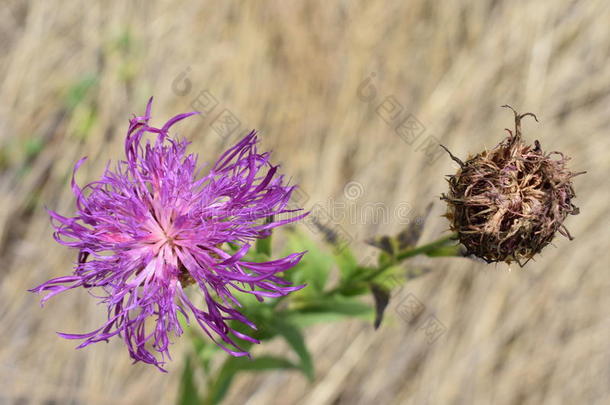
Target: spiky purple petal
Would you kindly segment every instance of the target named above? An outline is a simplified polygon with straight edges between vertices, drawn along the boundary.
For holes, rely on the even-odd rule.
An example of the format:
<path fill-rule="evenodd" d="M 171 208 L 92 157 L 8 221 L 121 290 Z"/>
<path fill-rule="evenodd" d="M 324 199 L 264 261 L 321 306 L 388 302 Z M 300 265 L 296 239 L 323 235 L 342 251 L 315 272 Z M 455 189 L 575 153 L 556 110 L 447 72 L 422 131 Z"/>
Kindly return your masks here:
<path fill-rule="evenodd" d="M 123 339 L 133 359 L 162 367 L 169 355 L 170 336 L 183 334 L 178 313 L 188 320 L 190 315 L 209 337 L 231 354 L 237 356 L 249 355 L 235 342 L 234 337 L 252 342 L 258 341 L 231 328 L 228 322 L 236 320 L 256 329 L 255 325 L 236 309 L 240 304 L 231 291 L 247 292 L 259 298 L 283 296 L 303 286 L 294 286 L 276 275 L 295 266 L 304 254 L 296 253 L 284 258 L 263 263 L 248 262 L 244 258 L 254 240 L 268 236 L 271 229 L 301 219 L 305 214 L 295 214 L 287 205 L 294 186 L 286 186 L 283 178 L 269 161 L 269 154 L 257 152 L 257 137 L 254 131 L 223 153 L 207 174 L 202 176 L 197 167 L 197 155 L 185 153 L 189 142 L 169 137 L 168 132 L 172 125 L 196 113 L 178 114 L 160 128 L 150 126 L 152 97 L 143 116 L 131 118 L 125 142 L 126 160 L 118 162 L 114 170 L 106 169 L 101 179 L 80 188 L 74 178 L 85 157 L 75 164 L 71 185 L 76 200 L 77 214 L 70 218 L 49 210 L 55 238 L 60 244 L 79 249 L 78 260 L 72 275 L 50 280 L 29 291 L 46 294 L 41 303 L 68 289 L 84 287 L 108 307 L 107 321 L 96 330 L 83 334 L 58 333 L 63 338 L 84 340 L 78 348 L 119 335 Z M 190 282 L 198 286 L 205 305 L 198 307 L 183 290 Z M 227 242 L 240 247 L 236 253 L 230 254 L 222 250 Z M 279 216 L 285 219 L 267 220 Z"/>

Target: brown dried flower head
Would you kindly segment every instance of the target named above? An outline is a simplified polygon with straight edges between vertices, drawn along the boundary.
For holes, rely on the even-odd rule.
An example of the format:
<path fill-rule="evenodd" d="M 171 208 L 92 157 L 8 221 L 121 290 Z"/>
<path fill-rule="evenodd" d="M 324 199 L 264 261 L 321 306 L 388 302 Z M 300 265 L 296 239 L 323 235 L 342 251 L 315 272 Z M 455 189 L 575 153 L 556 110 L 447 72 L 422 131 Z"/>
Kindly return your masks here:
<path fill-rule="evenodd" d="M 521 137 L 521 120 L 528 115 L 537 120 L 533 113 L 518 114 L 512 107 L 504 105 L 514 111 L 515 118 L 515 132 L 507 129 L 509 136 L 492 150 L 486 150 L 463 162 L 442 146 L 461 167 L 456 174 L 448 177 L 449 192 L 440 197 L 448 203 L 447 217 L 451 222 L 451 227 L 467 250 L 467 254 L 472 254 L 488 262 L 515 261 L 522 266 L 551 242 L 557 232 L 572 239 L 563 222 L 569 214 L 576 215 L 579 211 L 572 202 L 575 195 L 572 185 L 572 178 L 582 173 L 572 173 L 565 167 L 569 158 L 560 152 L 543 153 L 539 142 L 535 141 L 533 147 L 524 143 Z"/>

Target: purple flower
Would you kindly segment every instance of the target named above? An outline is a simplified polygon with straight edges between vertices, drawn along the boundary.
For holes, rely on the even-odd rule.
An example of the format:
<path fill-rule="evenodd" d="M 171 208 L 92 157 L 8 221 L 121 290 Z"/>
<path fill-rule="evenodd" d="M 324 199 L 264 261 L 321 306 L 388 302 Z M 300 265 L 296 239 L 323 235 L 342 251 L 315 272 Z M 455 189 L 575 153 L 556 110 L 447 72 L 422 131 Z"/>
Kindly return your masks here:
<path fill-rule="evenodd" d="M 300 210 L 286 209 L 294 186 L 285 186 L 283 176 L 277 174 L 278 166 L 270 165 L 268 153 L 257 153 L 257 137 L 254 131 L 224 153 L 204 176 L 197 167 L 197 155 L 185 154 L 189 141 L 169 138 L 168 131 L 174 124 L 196 113 L 178 114 L 160 128 L 149 126 L 152 97 L 144 115 L 131 119 L 125 143 L 126 160 L 118 162 L 115 170 L 106 169 L 101 179 L 79 188 L 73 177 L 86 158 L 76 162 L 71 184 L 76 198 L 77 214 L 69 218 L 49 210 L 58 243 L 80 250 L 73 275 L 52 279 L 31 290 L 35 292 L 48 292 L 42 303 L 60 292 L 83 286 L 108 307 L 107 320 L 100 328 L 85 334 L 58 334 L 66 339 L 84 339 L 78 348 L 119 335 L 123 339 L 133 359 L 162 367 L 169 355 L 170 335 L 180 336 L 183 331 L 178 319 L 179 312 L 188 320 L 192 316 L 211 339 L 234 356 L 249 355 L 234 342 L 234 337 L 257 343 L 258 341 L 231 328 L 228 321 L 237 320 L 256 330 L 255 325 L 234 308 L 241 306 L 231 291 L 247 292 L 259 298 L 282 296 L 303 287 L 293 285 L 276 275 L 296 265 L 304 253 L 295 253 L 281 259 L 260 263 L 249 262 L 244 258 L 255 239 L 269 236 L 272 228 L 298 220 L 307 214 L 290 214 Z M 205 303 L 200 308 L 185 294 L 184 287 L 196 283 Z M 232 255 L 222 249 L 230 244 L 238 249 Z M 145 134 L 153 134 L 150 140 L 143 141 Z M 284 219 L 273 220 L 281 213 Z"/>

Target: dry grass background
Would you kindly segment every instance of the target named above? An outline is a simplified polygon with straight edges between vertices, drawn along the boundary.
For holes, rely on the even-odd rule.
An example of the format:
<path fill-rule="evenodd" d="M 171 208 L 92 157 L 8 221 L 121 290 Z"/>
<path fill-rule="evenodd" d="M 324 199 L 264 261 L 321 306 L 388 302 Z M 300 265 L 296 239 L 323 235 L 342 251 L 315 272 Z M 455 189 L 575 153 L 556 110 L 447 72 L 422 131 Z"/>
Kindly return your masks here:
<path fill-rule="evenodd" d="M 132 366 L 119 340 L 74 352 L 75 343 L 57 338 L 54 331 L 86 331 L 98 324 L 105 314 L 82 290 L 53 299 L 42 310 L 26 289 L 69 270 L 75 254 L 54 244 L 44 206 L 69 213 L 74 201 L 66 182 L 74 161 L 86 154 L 90 159 L 77 176 L 80 183 L 97 178 L 107 161 L 119 157 L 129 114 L 142 112 L 149 94 L 156 97 L 153 114 L 156 123 L 187 110 L 201 91 L 208 90 L 220 102 L 214 114 L 227 107 L 242 121 L 242 127 L 261 128 L 263 142 L 310 196 L 308 204 L 344 201 L 343 187 L 354 180 L 365 188 L 355 208 L 380 201 L 392 208 L 405 201 L 418 210 L 435 200 L 433 214 L 422 240 L 434 239 L 446 229 L 438 196 L 445 190 L 443 176 L 456 168 L 446 156 L 431 162 L 425 152 L 405 143 L 375 113 L 376 105 L 391 94 L 427 127 L 424 136 L 433 135 L 460 156 L 494 145 L 512 123 L 512 113 L 497 107 L 506 103 L 538 114 L 541 123 L 525 122 L 526 139 L 539 139 L 545 149 L 563 151 L 573 156 L 572 169 L 590 172 L 576 179 L 581 215 L 567 220 L 575 242 L 560 238 L 524 269 L 488 266 L 465 259 L 426 261 L 435 271 L 409 284 L 408 288 L 448 329 L 434 344 L 427 344 L 419 323 L 405 325 L 390 307 L 387 321 L 378 332 L 362 321 L 312 328 L 307 337 L 316 355 L 317 379 L 310 385 L 297 373 L 269 373 L 259 377 L 241 376 L 228 397 L 227 404 L 610 404 L 610 288 L 608 236 L 608 194 L 610 107 L 610 4 L 606 0 L 530 2 L 526 1 L 296 2 L 240 2 L 104 1 L 77 2 L 3 0 L 0 4 L 0 256 L 0 404 L 172 404 L 186 344 L 177 341 L 169 375 L 143 365 Z M 193 147 L 209 159 L 236 137 L 224 140 L 211 129 L 211 118 L 193 118 L 178 128 L 194 142 Z M 400 227 L 362 221 L 343 221 L 342 225 L 359 241 L 383 229 L 395 231 Z M 374 71 L 375 101 L 363 102 L 358 96 L 358 86 Z M 189 88 L 172 89 L 175 78 L 188 68 Z M 363 243 L 353 245 L 366 255 Z"/>

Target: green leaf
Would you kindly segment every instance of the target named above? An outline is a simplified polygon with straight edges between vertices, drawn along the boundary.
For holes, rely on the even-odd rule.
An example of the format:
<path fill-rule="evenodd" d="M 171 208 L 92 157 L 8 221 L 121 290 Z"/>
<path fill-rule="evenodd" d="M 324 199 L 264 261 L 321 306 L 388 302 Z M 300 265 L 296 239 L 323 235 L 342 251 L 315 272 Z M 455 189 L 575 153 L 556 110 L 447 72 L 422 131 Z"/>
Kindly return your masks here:
<path fill-rule="evenodd" d="M 257 263 L 265 262 L 270 260 L 269 256 L 263 253 L 258 252 L 256 249 L 252 249 L 248 251 L 248 253 L 244 256 L 243 260 L 246 261 Z"/>
<path fill-rule="evenodd" d="M 341 274 L 341 278 L 343 282 L 347 282 L 357 277 L 360 273 L 361 267 L 360 267 L 356 258 L 351 250 L 347 246 L 335 253 L 335 260 L 339 268 Z"/>
<path fill-rule="evenodd" d="M 230 321 L 230 327 L 238 332 L 255 338 L 259 340 L 267 340 L 273 338 L 275 335 L 275 330 L 265 327 L 273 316 L 273 309 L 270 303 L 266 302 L 258 302 L 251 294 L 247 294 L 249 299 L 239 299 L 243 306 L 241 310 L 242 314 L 258 327 L 258 329 L 254 330 L 247 325 L 239 321 Z M 244 341 L 239 343 L 242 348 L 246 348 L 250 342 Z M 247 293 L 241 293 L 245 295 Z"/>
<path fill-rule="evenodd" d="M 211 371 L 211 365 L 213 357 L 221 350 L 219 346 L 214 343 L 207 340 L 204 340 L 202 336 L 193 333 L 191 334 L 195 348 L 199 361 L 203 368 L 205 372 L 209 374 Z"/>
<path fill-rule="evenodd" d="M 404 268 L 400 265 L 395 265 L 387 267 L 380 272 L 374 277 L 370 278 L 370 281 L 386 289 L 391 289 L 402 283 L 406 281 Z"/>
<path fill-rule="evenodd" d="M 261 356 L 251 359 L 245 357 L 233 358 L 238 368 L 238 371 L 263 371 L 277 369 L 296 369 L 297 367 L 294 363 L 284 358 L 273 356 Z"/>
<path fill-rule="evenodd" d="M 383 251 L 379 253 L 378 262 L 378 266 L 379 268 L 383 268 L 389 266 L 394 262 L 395 258 L 387 253 Z"/>
<path fill-rule="evenodd" d="M 395 238 L 385 235 L 381 235 L 383 236 L 374 237 L 366 241 L 368 244 L 375 247 L 379 249 L 383 252 L 390 256 L 394 256 L 398 248 L 398 242 Z"/>
<path fill-rule="evenodd" d="M 91 130 L 97 121 L 97 115 L 96 110 L 92 107 L 86 104 L 81 104 L 74 108 L 73 116 L 74 128 L 74 134 L 77 138 L 81 139 L 85 139 L 88 137 Z"/>
<path fill-rule="evenodd" d="M 133 45 L 134 39 L 129 29 L 126 28 L 112 43 L 113 46 L 122 51 L 128 52 Z"/>
<path fill-rule="evenodd" d="M 322 298 L 322 297 L 313 302 L 309 302 L 300 306 L 298 306 L 293 310 L 302 313 L 331 313 L 352 316 L 367 316 L 372 314 L 371 309 L 369 305 L 352 298 L 344 298 L 336 297 Z"/>
<path fill-rule="evenodd" d="M 350 315 L 339 313 L 317 313 L 313 312 L 309 313 L 303 313 L 295 312 L 287 315 L 287 318 L 292 322 L 299 327 L 304 328 L 313 325 L 323 323 L 331 323 L 343 320 L 349 317 Z M 369 307 L 366 314 L 372 313 Z"/>
<path fill-rule="evenodd" d="M 432 203 L 429 203 L 423 215 L 419 216 L 409 223 L 407 227 L 397 235 L 396 234 L 396 239 L 398 243 L 398 250 L 402 251 L 417 244 L 424 229 L 424 226 L 432 207 Z"/>
<path fill-rule="evenodd" d="M 379 327 L 383 319 L 383 315 L 386 308 L 389 302 L 390 296 L 390 291 L 386 288 L 380 285 L 376 284 L 371 284 L 371 291 L 373 295 L 375 303 L 375 317 L 374 326 L 376 330 Z"/>
<path fill-rule="evenodd" d="M 82 102 L 89 92 L 98 82 L 98 78 L 93 74 L 88 74 L 90 75 L 85 75 L 82 79 L 69 88 L 67 92 L 65 101 L 69 109 L 73 109 Z"/>
<path fill-rule="evenodd" d="M 256 252 L 265 255 L 268 257 L 272 256 L 271 255 L 271 241 L 272 239 L 270 235 L 269 237 L 261 239 L 257 239 L 256 244 Z"/>
<path fill-rule="evenodd" d="M 440 248 L 447 246 L 455 246 L 455 234 L 450 234 L 430 243 L 402 251 L 397 254 L 396 258 L 399 262 L 412 257 L 422 254 L 427 255 L 431 252 L 435 251 Z"/>
<path fill-rule="evenodd" d="M 235 254 L 240 248 L 240 246 L 234 243 L 230 242 L 226 242 L 227 247 L 228 247 L 229 253 Z"/>
<path fill-rule="evenodd" d="M 178 402 L 179 405 L 199 405 L 201 402 L 197 391 L 197 387 L 194 380 L 194 370 L 191 361 L 190 357 L 186 357 L 185 363 L 180 382 L 180 390 Z"/>
<path fill-rule="evenodd" d="M 353 298 L 336 297 L 316 299 L 316 303 L 307 303 L 295 308 L 284 311 L 286 319 L 297 326 L 302 328 L 321 323 L 328 323 L 340 321 L 349 318 L 360 318 L 369 321 L 373 319 L 373 311 L 370 306 Z"/>
<path fill-rule="evenodd" d="M 379 266 L 382 267 L 392 264 L 396 261 L 397 256 L 400 256 L 400 252 L 409 251 L 418 242 L 423 231 L 425 222 L 431 210 L 432 204 L 429 204 L 426 209 L 425 214 L 412 221 L 400 232 L 393 236 L 384 235 L 370 238 L 367 243 L 381 250 L 379 261 Z"/>
<path fill-rule="evenodd" d="M 293 268 L 286 273 L 287 277 L 295 284 L 307 284 L 308 288 L 300 290 L 296 295 L 308 296 L 309 295 L 316 295 L 323 290 L 326 284 L 333 262 L 332 256 L 322 251 L 314 242 L 298 232 L 291 232 L 288 237 L 288 249 L 290 252 L 307 251 L 307 253 L 298 265 Z"/>
<path fill-rule="evenodd" d="M 187 322 L 187 318 L 184 315 L 184 314 L 179 311 L 177 311 L 177 317 L 180 327 L 184 330 L 188 332 L 190 329 L 190 325 L 188 320 Z"/>
<path fill-rule="evenodd" d="M 236 374 L 242 371 L 262 371 L 278 369 L 294 369 L 298 366 L 286 359 L 273 356 L 260 356 L 253 359 L 245 357 L 229 357 L 225 362 L 220 370 L 217 378 L 214 382 L 208 395 L 210 399 L 209 403 L 214 404 L 219 404 L 225 396 Z"/>
<path fill-rule="evenodd" d="M 28 160 L 34 159 L 44 148 L 44 142 L 42 138 L 38 137 L 34 137 L 25 141 L 24 145 L 25 153 L 25 159 Z"/>
<path fill-rule="evenodd" d="M 314 370 L 311 356 L 306 346 L 305 340 L 303 335 L 297 326 L 281 317 L 277 316 L 270 321 L 269 327 L 275 329 L 278 335 L 282 336 L 299 357 L 300 359 L 300 367 L 303 373 L 308 377 L 310 381 L 314 379 Z"/>
<path fill-rule="evenodd" d="M 341 294 L 346 297 L 358 296 L 367 293 L 369 288 L 366 283 L 362 282 L 354 282 L 350 284 L 342 287 L 337 291 Z"/>

